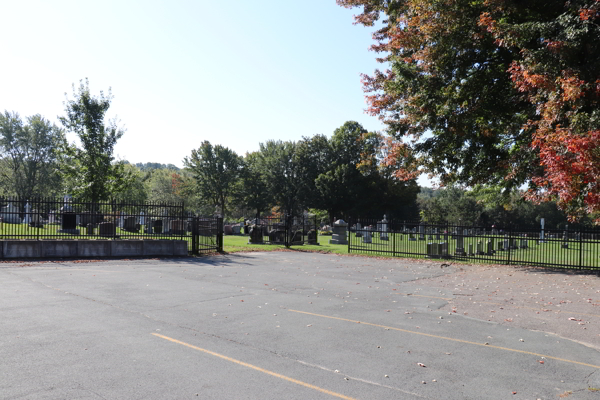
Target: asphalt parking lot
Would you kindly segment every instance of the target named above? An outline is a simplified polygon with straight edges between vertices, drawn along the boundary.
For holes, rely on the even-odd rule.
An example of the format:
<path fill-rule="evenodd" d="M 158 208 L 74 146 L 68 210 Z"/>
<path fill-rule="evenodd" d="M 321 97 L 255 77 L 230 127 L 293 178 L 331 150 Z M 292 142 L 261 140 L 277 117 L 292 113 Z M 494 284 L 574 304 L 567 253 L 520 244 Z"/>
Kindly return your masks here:
<path fill-rule="evenodd" d="M 513 269 L 460 266 L 440 267 L 439 263 L 331 255 L 290 251 L 223 255 L 197 258 L 168 259 L 1 263 L 0 268 L 0 395 L 2 399 L 498 399 L 600 399 L 600 279 L 594 275 L 578 276 Z M 544 299 L 544 290 L 558 294 Z M 568 300 L 556 297 L 563 292 Z"/>

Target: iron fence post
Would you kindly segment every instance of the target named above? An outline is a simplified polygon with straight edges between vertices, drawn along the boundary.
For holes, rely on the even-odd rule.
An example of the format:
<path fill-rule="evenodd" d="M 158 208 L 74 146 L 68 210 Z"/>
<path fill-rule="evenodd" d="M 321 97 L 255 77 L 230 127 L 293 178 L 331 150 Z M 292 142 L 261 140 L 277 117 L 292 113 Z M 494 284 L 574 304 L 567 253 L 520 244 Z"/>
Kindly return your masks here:
<path fill-rule="evenodd" d="M 351 244 L 352 236 L 351 231 L 352 223 L 352 219 L 353 218 L 349 217 L 348 225 L 346 230 L 348 237 L 347 244 L 348 242 L 348 254 L 352 253 L 351 252 Z"/>
<path fill-rule="evenodd" d="M 510 265 L 511 260 L 510 256 L 511 254 L 510 249 L 511 251 L 512 235 L 512 226 L 508 231 L 508 257 L 507 264 Z"/>
<path fill-rule="evenodd" d="M 392 236 L 392 256 L 395 256 L 396 254 L 396 237 L 397 233 L 395 228 L 395 224 L 391 223 L 393 224 L 390 224 L 390 229 Z"/>
<path fill-rule="evenodd" d="M 218 217 L 217 220 L 217 251 L 219 252 L 223 252 L 223 236 L 224 232 L 223 225 L 223 218 Z"/>
<path fill-rule="evenodd" d="M 583 267 L 583 260 L 582 262 L 583 256 L 583 248 L 582 235 L 583 237 L 581 226 L 579 229 L 579 268 L 582 269 Z"/>

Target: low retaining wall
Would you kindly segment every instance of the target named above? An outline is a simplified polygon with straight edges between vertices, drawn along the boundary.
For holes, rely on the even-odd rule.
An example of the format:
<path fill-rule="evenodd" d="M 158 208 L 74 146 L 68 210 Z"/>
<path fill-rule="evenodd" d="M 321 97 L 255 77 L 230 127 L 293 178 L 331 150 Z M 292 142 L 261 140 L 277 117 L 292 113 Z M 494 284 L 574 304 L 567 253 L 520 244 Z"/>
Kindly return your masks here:
<path fill-rule="evenodd" d="M 188 243 L 183 240 L 69 240 L 43 240 L 0 240 L 0 259 L 19 258 L 64 258 L 87 257 L 125 257 L 148 256 L 188 256 Z"/>

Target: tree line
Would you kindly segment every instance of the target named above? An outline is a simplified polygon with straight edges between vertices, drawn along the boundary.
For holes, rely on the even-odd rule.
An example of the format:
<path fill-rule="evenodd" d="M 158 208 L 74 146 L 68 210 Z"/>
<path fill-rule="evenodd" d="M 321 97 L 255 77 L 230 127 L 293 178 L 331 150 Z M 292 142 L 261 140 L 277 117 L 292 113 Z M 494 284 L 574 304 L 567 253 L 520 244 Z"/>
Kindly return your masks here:
<path fill-rule="evenodd" d="M 307 210 L 321 217 L 323 223 L 331 223 L 336 218 L 381 218 L 385 214 L 390 218 L 402 220 L 448 221 L 455 223 L 507 226 L 516 221 L 536 225 L 544 217 L 552 227 L 567 224 L 567 217 L 552 201 L 537 205 L 524 199 L 519 191 L 508 191 L 501 185 L 477 185 L 470 189 L 457 185 L 435 190 L 419 187 L 414 179 L 403 179 L 397 176 L 397 165 L 390 163 L 388 140 L 378 133 L 369 132 L 357 122 L 348 121 L 334 131 L 330 137 L 320 134 L 294 141 L 270 140 L 259 144 L 259 150 L 241 155 L 224 146 L 204 141 L 183 160 L 185 167 L 180 169 L 173 165 L 148 162 L 135 164 L 113 158 L 114 145 L 124 133 L 115 120 L 106 120 L 105 116 L 112 99 L 111 93 L 92 96 L 87 80 L 73 87 L 73 96 L 65 101 L 65 115 L 59 118 L 63 127 L 58 127 L 39 115 L 22 119 L 17 113 L 5 111 L 0 118 L 0 197 L 15 195 L 26 198 L 69 194 L 85 201 L 124 199 L 141 202 L 184 202 L 187 210 L 202 215 L 222 214 L 229 219 L 248 218 L 275 214 L 298 215 Z M 65 131 L 75 132 L 81 141 L 80 145 L 67 143 Z M 592 223 L 589 217 L 582 220 L 583 225 Z"/>

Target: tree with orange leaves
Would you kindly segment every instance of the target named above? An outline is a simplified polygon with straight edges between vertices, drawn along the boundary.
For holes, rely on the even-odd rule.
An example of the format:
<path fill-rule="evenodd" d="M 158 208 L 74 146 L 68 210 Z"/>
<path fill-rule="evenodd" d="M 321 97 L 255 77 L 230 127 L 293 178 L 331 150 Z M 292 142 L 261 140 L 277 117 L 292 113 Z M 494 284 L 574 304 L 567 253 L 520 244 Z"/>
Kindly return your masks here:
<path fill-rule="evenodd" d="M 398 177 L 410 178 L 424 172 L 436 175 L 442 183 L 483 184 L 499 185 L 509 190 L 529 184 L 528 198 L 538 201 L 554 199 L 574 220 L 585 214 L 600 214 L 600 0 L 553 1 L 457 0 L 336 0 L 343 7 L 363 7 L 362 13 L 356 16 L 356 23 L 372 26 L 383 16 L 382 26 L 374 34 L 373 50 L 384 55 L 378 60 L 389 65 L 388 69 L 363 78 L 370 114 L 378 116 L 386 123 L 390 136 L 387 162 L 396 168 Z"/>

